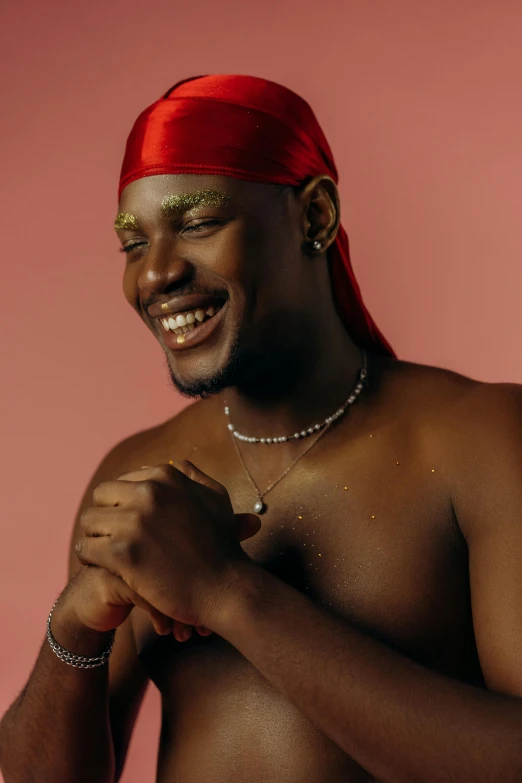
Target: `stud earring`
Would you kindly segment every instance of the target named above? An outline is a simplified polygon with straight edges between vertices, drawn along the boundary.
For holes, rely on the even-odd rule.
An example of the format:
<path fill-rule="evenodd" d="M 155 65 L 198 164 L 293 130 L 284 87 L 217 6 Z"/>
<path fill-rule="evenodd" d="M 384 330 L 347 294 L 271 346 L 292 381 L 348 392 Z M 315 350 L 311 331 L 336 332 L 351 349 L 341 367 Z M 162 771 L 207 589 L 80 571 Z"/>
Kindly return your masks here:
<path fill-rule="evenodd" d="M 319 250 L 321 247 L 321 242 L 317 240 L 314 240 L 312 244 L 313 249 L 315 250 Z"/>

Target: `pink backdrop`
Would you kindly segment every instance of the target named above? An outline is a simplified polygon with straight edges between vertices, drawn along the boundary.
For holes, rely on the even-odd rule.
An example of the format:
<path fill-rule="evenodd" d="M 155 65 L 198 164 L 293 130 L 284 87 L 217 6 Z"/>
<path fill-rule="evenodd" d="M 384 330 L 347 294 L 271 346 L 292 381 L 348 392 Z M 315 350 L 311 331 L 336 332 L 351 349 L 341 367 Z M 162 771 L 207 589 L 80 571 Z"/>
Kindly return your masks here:
<path fill-rule="evenodd" d="M 1 584 L 0 712 L 4 711 L 26 681 L 41 642 L 48 610 L 65 583 L 67 545 L 73 516 L 86 483 L 102 455 L 121 437 L 167 418 L 184 404 L 171 390 L 159 348 L 125 302 L 119 286 L 123 265 L 112 228 L 118 172 L 126 136 L 137 113 L 178 79 L 203 73 L 238 72 L 264 76 L 289 86 L 311 102 L 332 146 L 340 172 L 345 227 L 350 233 L 353 263 L 369 308 L 401 358 L 447 367 L 483 380 L 522 382 L 521 250 L 522 106 L 520 99 L 522 5 L 516 1 L 440 0 L 434 4 L 413 0 L 335 1 L 287 0 L 259 3 L 200 0 L 196 3 L 116 1 L 6 3 L 0 9 L 1 178 L 2 328 L 2 460 L 3 496 L 0 562 Z M 124 783 L 153 781 L 159 725 L 158 694 L 150 687 L 128 758 Z"/>

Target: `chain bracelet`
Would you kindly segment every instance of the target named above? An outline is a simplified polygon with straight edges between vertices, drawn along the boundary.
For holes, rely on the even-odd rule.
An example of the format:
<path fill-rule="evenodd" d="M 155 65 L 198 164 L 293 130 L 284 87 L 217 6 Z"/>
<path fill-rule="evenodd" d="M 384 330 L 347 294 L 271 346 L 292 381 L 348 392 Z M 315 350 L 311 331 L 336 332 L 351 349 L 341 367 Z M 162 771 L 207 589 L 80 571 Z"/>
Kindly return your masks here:
<path fill-rule="evenodd" d="M 58 658 L 70 665 L 77 668 L 93 668 L 103 666 L 108 659 L 112 651 L 116 630 L 112 630 L 107 648 L 99 656 L 88 657 L 77 655 L 62 647 L 53 637 L 50 626 L 52 614 L 58 601 L 58 598 L 53 605 L 47 621 L 47 639 L 51 648 Z"/>

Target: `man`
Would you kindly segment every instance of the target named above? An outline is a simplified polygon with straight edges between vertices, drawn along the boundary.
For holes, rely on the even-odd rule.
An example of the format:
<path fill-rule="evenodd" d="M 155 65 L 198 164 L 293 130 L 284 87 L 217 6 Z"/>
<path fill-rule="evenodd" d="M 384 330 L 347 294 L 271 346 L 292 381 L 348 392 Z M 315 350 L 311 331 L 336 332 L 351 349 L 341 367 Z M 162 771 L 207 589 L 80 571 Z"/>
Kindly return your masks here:
<path fill-rule="evenodd" d="M 161 690 L 163 709 L 157 780 L 163 783 L 290 783 L 338 781 L 512 783 L 522 780 L 522 392 L 517 384 L 484 384 L 451 372 L 398 360 L 364 307 L 350 265 L 346 236 L 340 225 L 336 173 L 329 148 L 309 107 L 293 93 L 266 80 L 241 76 L 210 76 L 180 82 L 138 118 L 127 143 L 116 226 L 126 257 L 124 295 L 163 347 L 174 387 L 199 401 L 165 423 L 124 440 L 103 459 L 81 502 L 71 542 L 70 581 L 51 613 L 48 635 L 27 685 L 1 722 L 0 757 L 6 783 L 113 782 L 121 775 L 133 726 L 149 679 Z"/>

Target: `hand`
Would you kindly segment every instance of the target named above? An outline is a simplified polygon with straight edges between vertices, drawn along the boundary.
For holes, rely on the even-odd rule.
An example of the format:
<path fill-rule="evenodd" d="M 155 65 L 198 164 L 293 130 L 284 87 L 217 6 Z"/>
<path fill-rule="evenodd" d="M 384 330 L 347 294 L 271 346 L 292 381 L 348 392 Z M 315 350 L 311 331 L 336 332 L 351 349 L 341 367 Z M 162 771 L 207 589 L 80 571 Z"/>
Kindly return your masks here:
<path fill-rule="evenodd" d="M 78 625 L 100 633 L 109 631 L 121 625 L 129 615 L 134 605 L 139 606 L 149 614 L 156 633 L 163 635 L 172 631 L 172 619 L 164 615 L 131 589 L 124 580 L 103 568 L 92 566 L 84 566 L 71 579 L 62 593 L 53 616 L 62 612 L 69 617 L 73 617 Z"/>
<path fill-rule="evenodd" d="M 211 627 L 212 619 L 241 565 L 250 561 L 238 542 L 238 527 L 226 489 L 186 460 L 175 465 L 160 465 L 125 474 L 115 481 L 104 482 L 95 489 L 93 495 L 95 507 L 85 510 L 81 516 L 82 536 L 77 543 L 76 552 L 81 563 L 98 566 L 123 579 L 130 588 L 158 611 L 174 620 L 189 625 Z M 260 520 L 256 515 L 246 514 L 242 516 L 242 538 L 254 536 L 260 529 Z"/>

